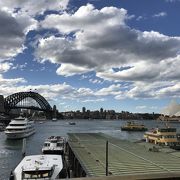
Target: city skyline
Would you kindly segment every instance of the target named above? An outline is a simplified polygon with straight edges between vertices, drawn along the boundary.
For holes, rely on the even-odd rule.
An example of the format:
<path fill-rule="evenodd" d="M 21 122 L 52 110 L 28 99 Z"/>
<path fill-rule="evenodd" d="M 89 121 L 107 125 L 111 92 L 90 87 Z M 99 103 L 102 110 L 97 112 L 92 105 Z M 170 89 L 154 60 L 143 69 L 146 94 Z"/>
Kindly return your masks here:
<path fill-rule="evenodd" d="M 0 32 L 0 94 L 7 96 L 16 92 L 27 91 L 35 91 L 44 96 L 52 106 L 55 104 L 60 112 L 66 111 L 77 110 L 83 107 L 93 111 L 101 108 L 106 109 L 112 109 L 118 112 L 122 111 L 137 112 L 160 113 L 163 108 L 167 106 L 172 99 L 180 102 L 179 95 L 180 91 L 180 87 L 178 66 L 180 62 L 180 37 L 178 23 L 180 0 L 145 1 L 143 0 L 138 1 L 122 0 L 117 1 L 95 0 L 56 0 L 50 1 L 40 0 L 38 3 L 33 0 L 26 1 L 14 0 L 15 1 L 8 0 L 0 2 L 0 23 L 1 27 Z"/>

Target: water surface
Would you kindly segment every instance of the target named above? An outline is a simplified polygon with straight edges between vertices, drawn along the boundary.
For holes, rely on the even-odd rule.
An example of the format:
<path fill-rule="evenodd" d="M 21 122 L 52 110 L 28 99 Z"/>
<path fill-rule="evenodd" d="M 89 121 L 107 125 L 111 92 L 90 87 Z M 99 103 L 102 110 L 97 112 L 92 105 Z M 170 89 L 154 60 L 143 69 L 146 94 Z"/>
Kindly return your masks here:
<path fill-rule="evenodd" d="M 127 139 L 131 141 L 142 139 L 144 132 L 130 132 L 120 131 L 120 127 L 127 122 L 126 121 L 118 120 L 72 120 L 76 122 L 76 125 L 69 125 L 70 121 L 64 120 L 57 121 L 47 121 L 42 124 L 37 122 L 35 126 L 36 126 L 36 133 L 28 138 L 27 139 L 26 154 L 29 155 L 37 154 L 41 154 L 41 149 L 43 145 L 45 139 L 51 136 L 63 136 L 67 137 L 67 133 L 91 132 L 100 132 L 122 139 Z M 7 140 L 4 132 L 0 132 L 0 165 L 1 169 L 0 174 L 0 180 L 4 180 L 8 179 L 11 169 L 12 171 L 20 161 L 22 157 L 21 153 L 22 147 L 22 140 Z M 156 121 L 150 120 L 151 121 L 145 120 L 147 121 L 138 121 L 144 124 L 150 129 L 154 127 L 164 127 L 164 123 Z M 172 123 L 170 127 L 176 127 L 180 132 L 180 123 Z"/>

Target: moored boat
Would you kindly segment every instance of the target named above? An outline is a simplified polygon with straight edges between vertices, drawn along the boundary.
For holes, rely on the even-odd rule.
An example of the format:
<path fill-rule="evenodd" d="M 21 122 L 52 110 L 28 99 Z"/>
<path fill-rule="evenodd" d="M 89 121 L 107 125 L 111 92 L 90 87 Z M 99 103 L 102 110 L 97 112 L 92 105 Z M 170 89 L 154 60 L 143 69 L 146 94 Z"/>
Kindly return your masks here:
<path fill-rule="evenodd" d="M 49 137 L 49 138 L 45 140 L 42 150 L 42 153 L 45 154 L 59 154 L 63 155 L 64 154 L 65 146 L 65 138 L 60 136 L 53 136 Z"/>
<path fill-rule="evenodd" d="M 7 139 L 21 139 L 29 136 L 35 133 L 35 128 L 34 121 L 28 119 L 20 116 L 20 117 L 13 119 L 6 128 L 5 131 L 5 133 L 7 137 Z"/>
<path fill-rule="evenodd" d="M 147 128 L 142 124 L 138 124 L 132 121 L 128 121 L 126 125 L 122 126 L 121 129 L 123 131 L 147 131 Z"/>
<path fill-rule="evenodd" d="M 76 123 L 74 122 L 69 122 L 69 125 L 76 125 Z"/>
<path fill-rule="evenodd" d="M 173 128 L 168 127 L 164 128 L 157 128 L 150 130 L 152 131 L 146 132 L 145 132 L 144 136 L 146 140 L 146 142 L 154 143 L 155 144 L 168 146 L 174 149 L 180 149 L 180 142 L 177 137 L 176 128 Z"/>
<path fill-rule="evenodd" d="M 33 155 L 29 156 L 25 156 L 15 169 L 15 170 L 11 172 L 11 174 L 10 179 L 14 180 L 39 179 L 55 179 L 66 178 L 66 170 L 63 166 L 63 162 L 62 157 L 61 155 Z"/>
<path fill-rule="evenodd" d="M 53 118 L 52 121 L 57 121 L 57 118 Z"/>

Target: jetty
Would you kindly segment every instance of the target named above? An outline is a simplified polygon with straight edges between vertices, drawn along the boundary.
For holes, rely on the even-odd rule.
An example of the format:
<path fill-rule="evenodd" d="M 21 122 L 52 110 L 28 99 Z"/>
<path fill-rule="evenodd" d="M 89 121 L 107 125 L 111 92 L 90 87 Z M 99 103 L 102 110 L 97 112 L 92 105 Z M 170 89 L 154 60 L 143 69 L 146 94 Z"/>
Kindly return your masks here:
<path fill-rule="evenodd" d="M 73 177 L 78 177 L 83 180 L 85 176 L 88 180 L 95 179 L 108 179 L 112 180 L 121 179 L 169 179 L 171 178 L 176 179 L 180 179 L 180 152 L 173 150 L 167 150 L 167 151 L 159 149 L 153 146 L 147 145 L 144 143 L 131 142 L 126 140 L 121 140 L 102 133 L 68 133 L 69 139 L 67 145 L 67 151 L 69 167 L 73 174 Z"/>

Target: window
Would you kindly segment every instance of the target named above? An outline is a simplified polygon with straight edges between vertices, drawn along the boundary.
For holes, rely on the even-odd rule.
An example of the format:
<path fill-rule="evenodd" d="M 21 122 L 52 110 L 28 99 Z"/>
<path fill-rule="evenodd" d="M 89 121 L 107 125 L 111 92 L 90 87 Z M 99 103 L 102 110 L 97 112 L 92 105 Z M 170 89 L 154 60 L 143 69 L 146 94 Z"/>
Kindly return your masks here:
<path fill-rule="evenodd" d="M 28 179 L 35 178 L 33 179 L 46 178 L 50 178 L 52 175 L 52 170 L 41 170 L 39 171 L 23 171 L 22 175 L 23 179 Z"/>

